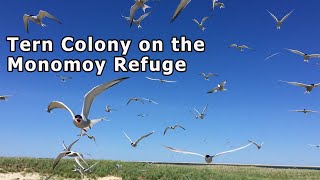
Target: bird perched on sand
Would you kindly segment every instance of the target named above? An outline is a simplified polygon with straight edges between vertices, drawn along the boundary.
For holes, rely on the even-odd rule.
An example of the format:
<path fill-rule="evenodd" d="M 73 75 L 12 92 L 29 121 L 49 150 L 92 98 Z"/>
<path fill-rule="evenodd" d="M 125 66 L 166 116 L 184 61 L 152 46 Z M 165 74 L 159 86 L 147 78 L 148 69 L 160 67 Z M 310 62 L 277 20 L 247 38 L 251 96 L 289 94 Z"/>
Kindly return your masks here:
<path fill-rule="evenodd" d="M 201 21 L 201 23 L 199 23 L 196 19 L 192 19 L 196 24 L 197 22 L 198 27 L 203 31 L 206 29 L 203 25 L 205 21 L 210 17 L 208 16 L 204 17 Z"/>
<path fill-rule="evenodd" d="M 147 12 L 149 13 L 146 13 L 140 16 L 140 18 L 136 20 L 134 18 L 133 21 L 138 27 L 138 28 L 142 28 L 141 24 L 142 20 L 146 18 L 151 12 Z M 121 16 L 124 18 L 128 21 L 130 22 L 130 17 Z"/>
<path fill-rule="evenodd" d="M 54 101 L 49 104 L 47 108 L 47 112 L 49 112 L 49 113 L 54 109 L 58 108 L 68 110 L 71 115 L 73 122 L 76 127 L 81 129 L 81 135 L 89 129 L 91 129 L 93 125 L 99 122 L 104 120 L 104 118 L 103 118 L 92 120 L 89 119 L 89 114 L 91 106 L 96 96 L 97 96 L 109 88 L 121 82 L 129 77 L 125 77 L 125 78 L 116 79 L 112 81 L 99 85 L 90 90 L 84 97 L 84 100 L 81 115 L 75 115 L 71 109 L 63 103 L 62 102 Z"/>
<path fill-rule="evenodd" d="M 224 3 L 220 2 L 217 1 L 219 0 L 212 0 L 212 6 L 211 11 L 213 11 L 215 7 L 219 7 L 220 9 L 225 8 L 225 7 Z"/>
<path fill-rule="evenodd" d="M 150 103 L 157 104 L 158 104 L 158 103 L 150 99 L 145 98 L 141 98 L 144 100 Z"/>
<path fill-rule="evenodd" d="M 171 147 L 165 146 L 164 147 L 168 150 L 178 153 L 188 154 L 200 156 L 204 158 L 205 162 L 210 163 L 213 161 L 213 158 L 224 154 L 233 152 L 246 148 L 251 145 L 253 144 L 251 143 L 249 144 L 248 144 L 242 147 L 235 149 L 231 150 L 218 153 L 214 155 L 204 155 L 197 153 L 185 151 L 176 149 Z"/>
<path fill-rule="evenodd" d="M 80 139 L 78 139 L 72 143 L 67 147 L 66 146 L 63 142 L 64 151 L 63 149 L 62 153 L 61 151 L 55 160 L 53 165 L 53 169 L 55 168 L 61 159 L 62 158 L 68 156 L 68 157 L 72 157 L 76 158 L 77 157 L 79 158 L 87 165 L 86 161 L 83 159 L 83 155 L 78 152 L 72 151 L 71 150 L 72 146 Z"/>
<path fill-rule="evenodd" d="M 259 151 L 261 149 L 263 144 L 265 143 L 263 142 L 260 144 L 257 143 L 253 141 L 249 140 L 248 141 L 256 146 Z"/>
<path fill-rule="evenodd" d="M 289 49 L 285 49 L 291 52 L 299 55 L 303 57 L 304 58 L 304 62 L 309 62 L 309 59 L 314 58 L 320 58 L 320 54 L 307 54 L 297 50 Z"/>
<path fill-rule="evenodd" d="M 194 108 L 194 110 L 199 114 L 195 115 L 196 119 L 200 118 L 198 119 L 204 119 L 205 115 L 206 115 L 205 112 L 208 106 L 208 104 L 203 110 L 201 114 L 197 109 Z"/>
<path fill-rule="evenodd" d="M 180 2 L 175 11 L 171 20 L 171 23 L 175 20 L 182 11 L 191 1 L 192 0 L 180 0 Z"/>
<path fill-rule="evenodd" d="M 204 73 L 200 73 L 200 75 L 204 77 L 205 80 L 209 81 L 209 78 L 215 76 L 219 76 L 217 74 L 209 73 L 207 75 Z"/>
<path fill-rule="evenodd" d="M 43 26 L 41 27 L 46 27 L 46 26 L 42 21 L 44 17 L 47 17 L 54 20 L 59 23 L 62 24 L 57 18 L 45 11 L 40 10 L 37 16 L 33 15 L 24 14 L 23 18 L 24 26 L 26 30 L 27 33 L 29 33 L 29 31 L 28 24 L 30 20 L 37 24 Z"/>
<path fill-rule="evenodd" d="M 4 100 L 4 101 L 8 100 L 9 97 L 11 97 L 11 95 L 2 95 L 1 97 L 0 95 L 0 100 Z"/>
<path fill-rule="evenodd" d="M 129 16 L 130 28 L 132 25 L 135 13 L 139 8 L 143 8 L 142 9 L 145 14 L 146 9 L 151 8 L 151 7 L 145 4 L 148 0 L 135 0 L 135 4 L 130 8 L 130 18 Z"/>
<path fill-rule="evenodd" d="M 302 87 L 306 89 L 305 94 L 307 93 L 308 94 L 316 87 L 320 86 L 320 83 L 316 84 L 311 84 L 309 85 L 301 83 L 296 82 L 292 82 L 284 81 L 280 80 L 280 82 L 286 83 L 296 86 Z"/>
<path fill-rule="evenodd" d="M 240 50 L 242 53 L 244 50 L 245 49 L 253 49 L 245 45 L 242 45 L 232 44 L 228 47 L 231 48 L 236 48 Z"/>
<path fill-rule="evenodd" d="M 268 12 L 273 18 L 276 22 L 277 26 L 277 29 L 281 29 L 280 28 L 283 23 L 290 15 L 294 10 L 293 10 L 282 18 L 281 20 L 278 20 L 276 16 L 271 13 L 271 12 L 267 10 Z"/>
<path fill-rule="evenodd" d="M 64 77 L 60 75 L 58 75 L 56 76 L 60 78 L 62 82 L 66 82 L 66 80 L 71 79 L 73 78 L 71 77 Z"/>
<path fill-rule="evenodd" d="M 142 136 L 134 142 L 133 142 L 129 136 L 124 132 L 123 131 L 124 134 L 130 142 L 130 143 L 132 147 L 136 147 L 139 142 L 143 139 L 149 136 L 155 132 L 153 130 L 152 132 Z"/>
<path fill-rule="evenodd" d="M 139 101 L 143 104 L 145 103 L 140 99 L 142 98 L 132 98 L 127 102 L 127 106 L 131 101 L 137 101 L 135 102 Z"/>
<path fill-rule="evenodd" d="M 289 110 L 292 112 L 300 112 L 305 114 L 310 113 L 320 113 L 317 111 L 310 110 L 304 109 L 302 110 Z"/>
<path fill-rule="evenodd" d="M 227 81 L 225 81 L 219 84 L 218 85 L 218 86 L 208 91 L 207 93 L 214 93 L 220 91 L 224 91 L 228 90 L 224 88 Z"/>
<path fill-rule="evenodd" d="M 178 127 L 184 130 L 187 130 L 185 128 L 177 124 L 173 126 L 169 126 L 165 128 L 163 135 L 165 135 L 168 129 L 174 130 Z"/>
<path fill-rule="evenodd" d="M 177 81 L 172 81 L 161 79 L 156 79 L 148 77 L 145 77 L 148 79 L 154 81 L 158 81 L 162 83 L 173 83 Z"/>

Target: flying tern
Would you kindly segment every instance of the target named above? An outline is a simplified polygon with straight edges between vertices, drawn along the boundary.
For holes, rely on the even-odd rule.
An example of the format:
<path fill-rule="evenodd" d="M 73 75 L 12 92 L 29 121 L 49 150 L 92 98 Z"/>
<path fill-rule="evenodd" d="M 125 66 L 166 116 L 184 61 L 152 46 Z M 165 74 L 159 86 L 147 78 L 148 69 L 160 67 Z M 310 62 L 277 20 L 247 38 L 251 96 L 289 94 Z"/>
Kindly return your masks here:
<path fill-rule="evenodd" d="M 203 109 L 202 113 L 201 113 L 196 109 L 194 107 L 194 110 L 199 114 L 196 115 L 196 119 L 200 118 L 198 119 L 204 119 L 204 118 L 206 114 L 205 113 L 207 109 L 208 105 Z"/>
<path fill-rule="evenodd" d="M 209 81 L 209 78 L 213 76 L 219 76 L 217 74 L 209 73 L 207 75 L 204 73 L 200 73 L 200 75 L 204 77 L 204 79 Z"/>
<path fill-rule="evenodd" d="M 302 52 L 298 50 L 290 49 L 286 49 L 291 52 L 299 55 L 303 57 L 304 58 L 304 62 L 309 62 L 309 59 L 314 58 L 320 58 L 320 54 L 307 54 Z"/>
<path fill-rule="evenodd" d="M 108 112 L 117 111 L 115 109 L 111 109 L 110 106 L 107 105 L 105 108 L 105 111 Z"/>
<path fill-rule="evenodd" d="M 150 133 L 142 136 L 134 142 L 133 142 L 129 136 L 124 132 L 123 131 L 124 134 L 130 142 L 132 147 L 136 147 L 139 142 L 143 139 L 149 136 L 155 132 L 153 131 Z"/>
<path fill-rule="evenodd" d="M 145 4 L 148 0 L 135 0 L 135 4 L 130 8 L 130 15 L 129 19 L 130 23 L 130 27 L 131 27 L 134 20 L 133 21 L 135 13 L 139 8 L 142 8 L 143 12 L 145 13 L 145 12 L 147 8 L 151 8 L 151 7 Z"/>
<path fill-rule="evenodd" d="M 305 114 L 310 113 L 318 113 L 318 111 L 309 110 L 305 109 L 301 110 L 289 110 L 292 112 L 301 112 Z"/>
<path fill-rule="evenodd" d="M 60 78 L 62 82 L 66 82 L 66 80 L 71 79 L 73 78 L 71 77 L 64 77 L 60 75 L 58 75 L 56 76 Z"/>
<path fill-rule="evenodd" d="M 218 85 L 218 86 L 208 91 L 207 93 L 214 93 L 220 91 L 224 91 L 228 90 L 224 88 L 227 81 L 225 81 L 219 84 Z"/>
<path fill-rule="evenodd" d="M 137 101 L 135 102 L 139 101 L 143 104 L 145 103 L 140 99 L 142 98 L 131 98 L 127 103 L 128 106 L 131 101 Z"/>
<path fill-rule="evenodd" d="M 263 142 L 260 144 L 257 143 L 253 141 L 249 140 L 248 141 L 256 146 L 259 151 L 261 149 L 263 144 L 265 143 Z"/>
<path fill-rule="evenodd" d="M 138 27 L 138 28 L 142 28 L 141 24 L 142 20 L 146 18 L 151 12 L 147 12 L 149 13 L 146 13 L 140 16 L 140 18 L 136 20 L 134 18 L 133 21 Z M 124 18 L 128 21 L 130 22 L 130 17 L 121 16 Z"/>
<path fill-rule="evenodd" d="M 23 19 L 25 30 L 26 30 L 28 34 L 29 32 L 28 24 L 30 20 L 37 24 L 43 26 L 41 27 L 46 27 L 46 26 L 42 21 L 44 17 L 48 17 L 48 18 L 52 19 L 61 24 L 61 23 L 57 18 L 45 11 L 41 10 L 40 10 L 38 14 L 39 15 L 32 15 L 24 14 Z"/>
<path fill-rule="evenodd" d="M 11 97 L 11 95 L 2 95 L 1 97 L 0 95 L 0 100 L 4 100 L 4 101 L 8 100 L 9 97 Z"/>
<path fill-rule="evenodd" d="M 277 29 L 281 29 L 280 28 L 283 23 L 290 15 L 294 10 L 293 10 L 282 18 L 281 20 L 278 20 L 276 16 L 271 13 L 271 12 L 267 10 L 268 12 L 273 18 L 276 22 L 277 26 Z"/>
<path fill-rule="evenodd" d="M 93 125 L 99 122 L 104 120 L 103 118 L 92 120 L 88 118 L 91 106 L 96 96 L 97 96 L 103 92 L 107 89 L 121 82 L 126 79 L 128 79 L 128 77 L 124 77 L 126 78 L 122 78 L 111 81 L 101 85 L 99 85 L 90 90 L 84 97 L 84 100 L 81 115 L 75 115 L 71 109 L 63 103 L 62 102 L 54 101 L 49 104 L 47 110 L 50 113 L 53 109 L 58 108 L 68 110 L 71 115 L 72 119 L 73 117 L 73 122 L 76 127 L 81 129 L 81 133 L 82 135 L 85 131 L 86 133 L 89 127 L 91 129 Z"/>
<path fill-rule="evenodd" d="M 201 23 L 199 23 L 196 19 L 192 19 L 196 24 L 197 22 L 198 27 L 203 31 L 206 29 L 203 25 L 205 21 L 210 17 L 208 16 L 204 17 L 201 21 Z"/>
<path fill-rule="evenodd" d="M 216 8 L 214 7 L 219 7 L 220 9 L 225 8 L 225 7 L 224 3 L 220 2 L 217 1 L 219 0 L 212 0 L 212 6 L 211 11 L 212 11 Z"/>
<path fill-rule="evenodd" d="M 280 80 L 280 82 L 286 83 L 297 86 L 302 87 L 306 89 L 305 93 L 309 94 L 313 89 L 314 88 L 320 86 L 320 83 L 316 84 L 311 84 L 309 85 L 301 83 L 296 82 L 292 82 L 284 81 Z"/>
<path fill-rule="evenodd" d="M 242 45 L 232 44 L 228 47 L 231 48 L 236 48 L 240 50 L 241 52 L 245 50 L 243 49 L 253 49 L 245 45 Z"/>
<path fill-rule="evenodd" d="M 210 163 L 213 161 L 213 158 L 224 154 L 233 152 L 246 148 L 251 145 L 253 144 L 251 143 L 249 144 L 248 144 L 242 147 L 235 149 L 231 150 L 218 153 L 214 155 L 204 155 L 197 153 L 185 151 L 176 149 L 171 147 L 165 146 L 164 147 L 168 150 L 178 153 L 188 154 L 200 156 L 204 158 L 205 162 Z"/>
<path fill-rule="evenodd" d="M 165 128 L 163 135 L 165 135 L 168 129 L 170 129 L 174 130 L 178 127 L 184 130 L 187 130 L 185 128 L 177 124 L 173 126 L 169 126 Z"/>

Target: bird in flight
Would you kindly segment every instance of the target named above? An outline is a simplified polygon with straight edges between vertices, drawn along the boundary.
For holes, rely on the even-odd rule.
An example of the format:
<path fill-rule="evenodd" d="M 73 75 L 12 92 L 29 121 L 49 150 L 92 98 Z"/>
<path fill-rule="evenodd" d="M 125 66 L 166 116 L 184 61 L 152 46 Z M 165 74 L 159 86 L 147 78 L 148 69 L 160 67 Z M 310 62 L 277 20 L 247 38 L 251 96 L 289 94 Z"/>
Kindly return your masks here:
<path fill-rule="evenodd" d="M 8 100 L 9 97 L 11 97 L 11 95 L 2 95 L 1 97 L 0 95 L 0 100 L 4 100 L 4 101 Z"/>
<path fill-rule="evenodd" d="M 137 101 L 135 102 L 139 101 L 143 104 L 145 103 L 140 99 L 142 98 L 131 98 L 127 103 L 128 106 L 131 101 Z"/>
<path fill-rule="evenodd" d="M 306 89 L 305 94 L 307 93 L 308 94 L 316 87 L 320 86 L 320 83 L 316 84 L 311 84 L 309 85 L 301 83 L 296 82 L 292 82 L 284 81 L 280 80 L 280 82 L 286 83 L 296 86 L 302 87 Z"/>
<path fill-rule="evenodd" d="M 219 84 L 218 85 L 218 86 L 212 89 L 207 92 L 207 93 L 211 94 L 209 93 L 214 93 L 220 91 L 224 91 L 228 90 L 224 88 L 227 81 L 225 81 Z"/>
<path fill-rule="evenodd" d="M 320 58 L 320 54 L 307 54 L 300 51 L 291 49 L 286 49 L 291 52 L 299 55 L 303 57 L 304 58 L 304 62 L 309 62 L 309 59 L 314 58 Z"/>
<path fill-rule="evenodd" d="M 217 74 L 209 73 L 207 75 L 204 73 L 200 73 L 201 76 L 203 76 L 205 80 L 209 81 L 209 78 L 213 76 L 219 76 Z"/>
<path fill-rule="evenodd" d="M 138 27 L 138 28 L 142 28 L 141 24 L 142 20 L 143 20 L 152 12 L 147 12 L 149 13 L 146 13 L 140 16 L 140 18 L 136 20 L 134 18 L 133 21 Z M 121 16 L 124 18 L 128 21 L 130 22 L 130 17 Z"/>
<path fill-rule="evenodd" d="M 123 131 L 124 134 L 130 142 L 130 143 L 132 147 L 136 147 L 141 140 L 149 136 L 155 132 L 153 130 L 152 132 L 142 136 L 139 138 L 134 142 L 133 142 L 129 136 L 124 132 Z"/>
<path fill-rule="evenodd" d="M 170 130 L 174 130 L 178 127 L 184 130 L 187 130 L 185 128 L 177 124 L 173 126 L 169 126 L 165 128 L 163 135 L 165 135 L 167 131 L 167 130 L 172 129 Z"/>
<path fill-rule="evenodd" d="M 242 147 L 235 149 L 231 150 L 218 153 L 214 155 L 205 155 L 197 153 L 185 151 L 176 149 L 171 147 L 165 146 L 164 147 L 168 150 L 178 153 L 180 153 L 194 155 L 200 156 L 204 158 L 205 162 L 210 163 L 212 163 L 214 157 L 216 157 L 224 154 L 234 152 L 248 147 L 253 144 L 251 143 L 249 144 L 248 144 Z"/>
<path fill-rule="evenodd" d="M 60 75 L 58 75 L 56 76 L 60 78 L 62 82 L 66 82 L 66 80 L 71 79 L 73 78 L 71 77 L 64 77 Z"/>
<path fill-rule="evenodd" d="M 42 21 L 44 17 L 48 17 L 48 18 L 52 19 L 61 24 L 61 23 L 57 18 L 45 11 L 40 10 L 37 16 L 33 15 L 24 14 L 23 19 L 25 29 L 28 34 L 29 32 L 28 24 L 30 20 L 37 24 L 43 26 L 41 27 L 46 27 L 46 26 Z"/>
<path fill-rule="evenodd" d="M 105 111 L 108 112 L 117 111 L 115 109 L 111 109 L 111 108 L 108 104 L 105 108 Z"/>
<path fill-rule="evenodd" d="M 205 21 L 210 17 L 208 16 L 204 17 L 201 21 L 201 23 L 199 23 L 196 19 L 192 19 L 196 24 L 197 22 L 198 27 L 203 31 L 206 29 L 203 25 Z"/>
<path fill-rule="evenodd" d="M 58 101 L 54 101 L 49 104 L 47 108 L 47 112 L 49 113 L 54 109 L 58 108 L 68 110 L 71 115 L 73 122 L 76 127 L 81 129 L 81 135 L 89 129 L 91 129 L 93 125 L 101 121 L 104 121 L 104 118 L 94 119 L 96 120 L 90 120 L 89 118 L 89 114 L 91 106 L 96 97 L 107 89 L 121 82 L 126 79 L 128 79 L 128 77 L 117 79 L 116 79 L 112 81 L 99 85 L 90 90 L 84 97 L 84 99 L 81 116 L 80 114 L 75 115 L 71 109 L 63 103 Z"/>
<path fill-rule="evenodd" d="M 273 18 L 276 22 L 277 26 L 278 31 L 279 30 L 284 21 L 287 19 L 294 10 L 293 10 L 282 18 L 281 20 L 278 20 L 276 16 L 271 13 L 271 12 L 267 10 L 268 12 Z"/>
<path fill-rule="evenodd" d="M 305 114 L 310 113 L 320 113 L 318 111 L 308 110 L 306 109 L 302 109 L 304 110 L 289 110 L 292 112 L 301 112 Z"/>
<path fill-rule="evenodd" d="M 154 81 L 158 81 L 162 83 L 173 83 L 177 81 L 172 81 L 161 79 L 156 79 L 148 77 L 145 77 L 148 79 Z"/>
<path fill-rule="evenodd" d="M 158 103 L 150 99 L 145 98 L 141 98 L 144 100 L 150 103 L 158 104 Z"/>
<path fill-rule="evenodd" d="M 203 109 L 202 113 L 201 114 L 198 110 L 194 108 L 194 109 L 197 113 L 197 115 L 195 115 L 196 119 L 200 118 L 198 119 L 204 119 L 204 118 L 206 114 L 205 113 L 207 109 L 208 105 Z"/>
<path fill-rule="evenodd" d="M 245 45 L 242 45 L 232 44 L 228 47 L 231 48 L 236 48 L 240 50 L 241 52 L 245 50 L 243 49 L 253 49 Z"/>
<path fill-rule="evenodd" d="M 134 16 L 136 11 L 140 8 L 142 8 L 142 9 L 144 12 L 145 14 L 146 9 L 151 8 L 151 7 L 145 4 L 148 0 L 135 0 L 135 4 L 130 8 L 130 18 L 129 16 L 130 27 L 131 27 L 134 20 Z"/>
<path fill-rule="evenodd" d="M 211 11 L 213 11 L 215 7 L 219 7 L 220 9 L 225 8 L 225 7 L 224 3 L 220 2 L 217 1 L 219 0 L 212 0 L 212 6 Z"/>

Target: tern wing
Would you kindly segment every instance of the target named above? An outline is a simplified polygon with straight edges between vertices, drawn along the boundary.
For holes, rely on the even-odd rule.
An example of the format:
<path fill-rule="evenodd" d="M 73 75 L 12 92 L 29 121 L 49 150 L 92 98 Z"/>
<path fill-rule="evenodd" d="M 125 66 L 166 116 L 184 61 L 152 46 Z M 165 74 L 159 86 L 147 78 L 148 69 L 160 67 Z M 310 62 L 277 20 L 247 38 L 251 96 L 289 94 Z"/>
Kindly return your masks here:
<path fill-rule="evenodd" d="M 291 14 L 294 10 L 292 10 L 292 11 L 283 17 L 280 22 L 283 23 Z"/>
<path fill-rule="evenodd" d="M 212 89 L 207 92 L 208 93 L 214 93 L 218 91 L 218 87 L 216 87 Z"/>
<path fill-rule="evenodd" d="M 203 109 L 202 114 L 204 114 L 208 106 L 208 105 Z"/>
<path fill-rule="evenodd" d="M 66 154 L 67 151 L 64 151 L 60 153 L 55 160 L 53 164 L 53 170 L 55 168 L 61 159 L 62 158 L 67 155 Z"/>
<path fill-rule="evenodd" d="M 163 135 L 165 135 L 167 131 L 170 127 L 166 127 L 164 132 Z"/>
<path fill-rule="evenodd" d="M 194 108 L 195 111 L 199 114 L 200 114 L 198 110 L 197 112 L 197 109 Z"/>
<path fill-rule="evenodd" d="M 66 150 L 69 151 L 70 151 L 73 145 L 78 141 L 80 140 L 78 139 L 76 140 L 72 143 L 70 144 Z"/>
<path fill-rule="evenodd" d="M 193 21 L 199 25 L 200 24 L 196 19 L 192 19 L 192 21 Z"/>
<path fill-rule="evenodd" d="M 140 141 L 145 138 L 149 136 L 155 132 L 153 130 L 151 133 L 141 136 L 138 140 L 137 139 L 135 143 L 138 144 L 139 142 Z"/>
<path fill-rule="evenodd" d="M 139 6 L 136 2 L 130 9 L 130 15 L 129 19 L 130 23 L 130 28 L 132 25 L 132 24 L 134 17 L 135 12 L 138 10 Z"/>
<path fill-rule="evenodd" d="M 254 143 L 250 143 L 242 147 L 235 149 L 227 151 L 222 152 L 214 155 L 214 157 L 222 155 L 228 153 L 234 152 L 245 148 L 253 144 Z"/>
<path fill-rule="evenodd" d="M 179 127 L 184 130 L 187 130 L 185 128 L 179 125 L 175 125 L 174 128 Z"/>
<path fill-rule="evenodd" d="M 182 11 L 191 1 L 192 0 L 181 0 L 178 6 L 175 11 L 171 21 L 171 23 L 175 20 Z"/>
<path fill-rule="evenodd" d="M 221 88 L 221 86 L 226 86 L 224 85 L 228 82 L 226 81 L 223 82 L 219 84 Z"/>
<path fill-rule="evenodd" d="M 68 110 L 72 117 L 72 120 L 75 116 L 72 110 L 67 106 L 61 102 L 55 101 L 54 101 L 50 103 L 47 108 L 47 112 L 51 113 L 50 112 L 54 109 L 57 108 L 61 109 L 65 109 Z"/>
<path fill-rule="evenodd" d="M 212 0 L 212 5 L 213 3 L 211 11 L 213 11 L 215 7 L 215 3 L 219 0 Z"/>
<path fill-rule="evenodd" d="M 267 57 L 265 60 L 267 60 L 281 53 L 279 52 L 277 53 L 275 53 Z"/>
<path fill-rule="evenodd" d="M 82 111 L 82 115 L 85 116 L 86 119 L 88 119 L 89 112 L 93 101 L 94 101 L 95 97 L 102 93 L 103 92 L 107 89 L 119 83 L 124 80 L 130 78 L 128 77 L 124 77 L 126 78 L 122 78 L 116 79 L 101 85 L 99 85 L 90 90 L 84 97 L 84 101 Z"/>
<path fill-rule="evenodd" d="M 203 18 L 201 22 L 201 25 L 203 25 L 203 23 L 210 17 L 208 16 L 207 16 Z"/>
<path fill-rule="evenodd" d="M 85 163 L 87 167 L 89 167 L 88 163 L 84 160 L 83 155 L 77 152 L 75 152 L 78 157 Z"/>
<path fill-rule="evenodd" d="M 316 87 L 320 86 L 320 83 L 316 84 L 313 86 Z"/>
<path fill-rule="evenodd" d="M 90 171 L 90 169 L 91 169 L 99 163 L 99 161 L 97 162 L 89 167 L 90 168 L 86 169 L 86 171 Z"/>
<path fill-rule="evenodd" d="M 273 17 L 273 18 L 277 23 L 279 21 L 276 16 L 271 13 L 271 12 L 267 10 L 269 14 Z"/>
<path fill-rule="evenodd" d="M 124 134 L 131 143 L 133 143 L 130 137 L 124 132 L 123 131 Z"/>
<path fill-rule="evenodd" d="M 163 80 L 164 82 L 171 83 L 175 83 L 176 81 Z"/>
<path fill-rule="evenodd" d="M 320 58 L 320 54 L 310 54 L 309 57 L 312 58 Z"/>
<path fill-rule="evenodd" d="M 179 153 L 188 154 L 195 155 L 203 157 L 206 157 L 204 155 L 192 152 L 185 151 L 172 148 L 173 147 L 164 146 L 166 149 L 174 152 Z"/>
<path fill-rule="evenodd" d="M 141 16 L 140 17 L 137 21 L 140 22 L 150 14 L 152 12 L 147 12 L 149 13 L 146 13 Z"/>
<path fill-rule="evenodd" d="M 287 50 L 293 53 L 297 54 L 301 56 L 304 56 L 306 54 L 302 52 L 297 50 L 289 49 L 287 47 Z"/>
<path fill-rule="evenodd" d="M 85 168 L 84 168 L 80 162 L 78 157 L 75 157 L 74 159 L 79 166 L 83 169 L 87 169 Z"/>
<path fill-rule="evenodd" d="M 62 24 L 58 19 L 49 13 L 45 11 L 40 10 L 38 16 L 37 14 L 37 18 L 41 20 L 45 17 L 47 17 L 54 20 L 59 23 Z"/>
<path fill-rule="evenodd" d="M 28 23 L 31 17 L 30 15 L 25 14 L 23 17 L 24 26 L 27 33 L 29 33 L 28 28 Z"/>
<path fill-rule="evenodd" d="M 308 85 L 301 83 L 295 82 L 281 81 L 280 79 L 280 82 L 288 83 L 289 84 L 297 86 L 304 87 L 304 88 L 308 86 Z"/>

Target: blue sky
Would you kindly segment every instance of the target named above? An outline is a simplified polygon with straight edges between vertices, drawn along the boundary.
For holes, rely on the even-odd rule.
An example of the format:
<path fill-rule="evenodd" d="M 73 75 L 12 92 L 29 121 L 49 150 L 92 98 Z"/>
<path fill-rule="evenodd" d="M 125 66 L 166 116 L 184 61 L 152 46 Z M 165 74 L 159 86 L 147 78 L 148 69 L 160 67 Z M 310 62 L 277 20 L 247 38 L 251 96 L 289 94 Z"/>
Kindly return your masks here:
<path fill-rule="evenodd" d="M 173 153 L 161 148 L 165 145 L 206 154 L 211 154 L 230 149 L 230 145 L 235 146 L 245 145 L 248 139 L 265 142 L 265 146 L 259 152 L 253 146 L 245 150 L 219 157 L 214 161 L 218 163 L 256 163 L 281 164 L 318 165 L 319 149 L 309 148 L 307 144 L 320 144 L 319 135 L 320 119 L 318 114 L 306 115 L 287 111 L 294 109 L 306 109 L 320 110 L 317 100 L 320 95 L 320 89 L 316 89 L 310 94 L 304 94 L 304 89 L 281 83 L 277 80 L 295 81 L 305 83 L 319 83 L 319 67 L 315 65 L 316 59 L 306 63 L 297 55 L 285 51 L 284 48 L 298 49 L 307 53 L 319 53 L 319 38 L 320 25 L 316 23 L 320 14 L 318 10 L 319 2 L 314 0 L 303 3 L 297 0 L 289 1 L 247 1 L 225 0 L 226 9 L 216 9 L 213 14 L 205 23 L 206 31 L 202 32 L 191 19 L 200 19 L 210 14 L 210 0 L 192 1 L 173 23 L 169 23 L 173 13 L 179 1 L 175 0 L 171 3 L 164 1 L 147 3 L 151 7 L 152 14 L 142 22 L 143 30 L 134 26 L 130 29 L 128 23 L 120 16 L 128 14 L 133 1 L 94 2 L 53 0 L 45 1 L 23 1 L 12 0 L 1 6 L 2 26 L 0 30 L 1 58 L 0 66 L 1 82 L 0 95 L 13 94 L 7 102 L 0 102 L 2 129 L 0 133 L 2 140 L 0 156 L 55 157 L 62 149 L 62 141 L 69 143 L 75 140 L 79 130 L 74 126 L 67 111 L 57 110 L 50 114 L 44 110 L 50 102 L 55 100 L 64 102 L 78 114 L 81 110 L 84 96 L 92 87 L 117 78 L 129 76 L 130 78 L 98 96 L 92 106 L 90 117 L 95 118 L 106 116 L 112 121 L 99 123 L 89 132 L 97 138 L 97 146 L 91 140 L 84 138 L 74 146 L 74 150 L 92 154 L 93 158 L 132 161 L 145 161 L 204 162 L 200 157 Z M 132 45 L 127 58 L 132 59 L 147 55 L 154 59 L 185 59 L 188 64 L 188 71 L 184 73 L 177 73 L 164 78 L 179 81 L 173 84 L 161 84 L 147 80 L 145 76 L 161 78 L 161 73 L 113 73 L 112 59 L 119 53 L 66 53 L 59 49 L 59 41 L 68 34 L 78 38 L 84 38 L 89 35 L 103 39 L 132 39 L 135 46 L 140 39 L 163 39 L 165 43 L 165 53 L 141 53 Z M 6 60 L 9 55 L 17 56 L 22 54 L 26 58 L 39 59 L 43 58 L 52 59 L 78 58 L 109 59 L 108 64 L 102 76 L 98 77 L 94 73 L 57 73 L 74 78 L 66 83 L 61 83 L 54 73 L 6 73 Z M 19 36 L 24 39 L 52 39 L 55 43 L 55 53 L 11 53 L 5 36 Z M 206 53 L 174 53 L 170 51 L 170 37 L 184 35 L 191 39 L 203 39 L 206 43 Z M 37 14 L 39 10 L 46 10 L 62 21 L 61 25 L 49 19 L 43 21 L 49 27 L 43 28 L 31 22 L 28 35 L 24 30 L 22 18 L 23 14 Z M 153 130 L 157 132 L 143 141 L 134 150 L 129 144 L 122 131 L 126 131 L 128 135 L 134 139 Z M 266 9 L 280 17 L 295 9 L 279 31 Z M 160 105 L 132 103 L 128 106 L 125 105 L 130 97 L 145 97 L 157 101 Z M 197 121 L 190 112 L 193 108 L 201 109 L 208 103 L 207 118 Z M 209 95 L 205 93 L 224 80 L 228 81 L 226 87 L 228 91 Z M 178 130 L 161 136 L 165 127 L 177 123 L 185 127 L 186 131 Z M 255 50 L 242 52 L 227 47 L 232 43 L 246 44 Z M 200 72 L 210 72 L 220 74 L 207 82 L 199 76 Z M 109 114 L 104 112 L 105 105 L 109 105 L 118 110 Z M 278 51 L 282 53 L 267 61 L 263 61 L 267 56 Z M 150 115 L 143 119 L 136 116 L 141 113 Z M 139 9 L 137 16 L 143 13 Z M 227 146 L 226 141 L 232 141 Z"/>

